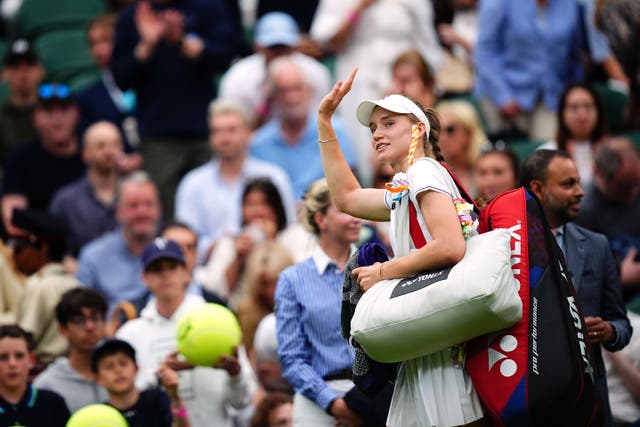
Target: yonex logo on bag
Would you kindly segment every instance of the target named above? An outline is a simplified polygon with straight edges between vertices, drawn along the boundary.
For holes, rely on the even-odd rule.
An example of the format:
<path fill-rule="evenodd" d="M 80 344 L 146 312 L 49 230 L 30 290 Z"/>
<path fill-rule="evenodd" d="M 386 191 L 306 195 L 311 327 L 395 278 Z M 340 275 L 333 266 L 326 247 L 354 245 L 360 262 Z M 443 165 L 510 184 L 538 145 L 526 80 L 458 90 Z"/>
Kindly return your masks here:
<path fill-rule="evenodd" d="M 411 293 L 424 288 L 434 283 L 447 279 L 452 267 L 449 267 L 442 270 L 425 272 L 402 280 L 397 284 L 390 295 L 390 299 L 403 295 Z"/>
<path fill-rule="evenodd" d="M 517 282 L 519 291 L 520 285 L 519 275 L 521 274 L 522 254 L 522 238 L 520 232 L 522 227 L 521 222 L 515 225 L 508 228 L 511 238 L 512 244 L 511 257 L 511 261 L 512 271 Z"/>
<path fill-rule="evenodd" d="M 576 305 L 575 300 L 573 296 L 569 296 L 567 299 L 569 306 L 569 310 L 574 321 L 574 325 L 577 330 L 577 335 L 580 348 L 581 356 L 585 365 L 585 373 L 589 374 L 593 378 L 593 369 L 589 360 L 586 353 L 586 344 L 584 340 L 584 336 L 582 332 L 582 324 L 577 306 Z"/>
<path fill-rule="evenodd" d="M 500 362 L 499 369 L 500 374 L 505 377 L 512 377 L 517 371 L 517 364 L 514 360 L 509 358 L 505 353 L 511 353 L 517 348 L 518 344 L 517 339 L 512 335 L 505 335 L 500 338 L 497 349 L 488 346 L 488 367 L 490 371 L 496 363 Z M 497 334 L 489 334 L 488 339 L 490 343 L 493 342 Z"/>

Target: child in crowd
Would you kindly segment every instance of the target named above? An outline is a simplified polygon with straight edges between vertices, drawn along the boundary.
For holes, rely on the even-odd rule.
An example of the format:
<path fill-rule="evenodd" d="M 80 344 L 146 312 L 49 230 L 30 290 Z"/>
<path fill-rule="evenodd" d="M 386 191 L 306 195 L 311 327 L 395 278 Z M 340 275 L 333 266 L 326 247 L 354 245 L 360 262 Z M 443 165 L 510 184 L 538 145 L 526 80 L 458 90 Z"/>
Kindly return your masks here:
<path fill-rule="evenodd" d="M 177 392 L 178 378 L 177 373 L 165 365 L 161 366 L 157 373 L 159 382 L 164 388 L 152 388 L 141 391 L 137 389 L 134 382 L 138 369 L 136 361 L 134 348 L 125 341 L 111 338 L 103 341 L 97 345 L 92 354 L 91 363 L 91 368 L 96 376 L 96 380 L 107 390 L 109 398 L 106 403 L 118 409 L 126 419 L 130 427 L 189 427 L 190 423 L 184 406 Z"/>
<path fill-rule="evenodd" d="M 70 415 L 64 400 L 61 396 L 51 391 L 37 389 L 28 383 L 29 372 L 35 360 L 32 335 L 16 325 L 6 324 L 0 326 L 0 426 L 59 427 L 64 427 Z"/>

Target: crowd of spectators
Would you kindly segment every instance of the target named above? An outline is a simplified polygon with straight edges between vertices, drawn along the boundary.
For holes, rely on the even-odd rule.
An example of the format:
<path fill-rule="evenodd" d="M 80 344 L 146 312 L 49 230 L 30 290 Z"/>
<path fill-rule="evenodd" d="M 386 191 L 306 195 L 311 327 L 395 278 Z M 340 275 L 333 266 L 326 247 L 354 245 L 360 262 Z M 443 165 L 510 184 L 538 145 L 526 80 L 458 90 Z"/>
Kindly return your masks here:
<path fill-rule="evenodd" d="M 300 220 L 308 187 L 323 177 L 315 108 L 334 83 L 358 66 L 358 78 L 333 119 L 337 137 L 350 167 L 363 184 L 383 188 L 394 172 L 372 160 L 370 132 L 355 120 L 357 102 L 398 92 L 437 112 L 441 123 L 439 139 L 443 157 L 481 207 L 501 192 L 518 187 L 521 162 L 538 147 L 563 150 L 576 162 L 585 197 L 575 223 L 606 236 L 618 268 L 625 305 L 640 302 L 640 119 L 640 6 L 632 0 L 321 0 L 304 2 L 255 0 L 137 0 L 105 2 L 105 11 L 84 22 L 87 51 L 99 72 L 94 80 L 81 86 L 50 76 L 33 37 L 14 34 L 21 1 L 1 0 L 2 36 L 8 41 L 0 72 L 8 92 L 0 107 L 0 344 L 9 339 L 17 355 L 25 341 L 36 362 L 24 367 L 26 383 L 61 394 L 70 413 L 89 403 L 109 402 L 120 409 L 106 378 L 97 383 L 92 349 L 109 336 L 125 340 L 100 357 L 126 356 L 136 371 L 126 402 L 137 405 L 150 398 L 144 390 L 163 389 L 161 398 L 174 405 L 173 419 L 188 419 L 193 427 L 215 424 L 238 427 L 291 425 L 293 386 L 281 374 L 277 348 L 274 295 L 294 294 L 295 282 L 275 293 L 281 271 L 310 258 L 327 230 L 308 231 Z M 243 331 L 242 345 L 217 367 L 188 367 L 176 352 L 175 334 L 178 317 L 188 308 L 207 302 L 225 305 L 237 314 Z M 638 401 L 624 397 L 638 389 L 617 378 L 611 400 L 614 421 L 629 423 L 640 417 Z M 358 243 L 379 241 L 390 251 L 387 223 L 363 222 Z M 640 373 L 638 358 L 606 357 L 609 370 Z M 0 372 L 0 404 L 17 402 L 32 393 L 31 385 L 8 397 L 8 381 Z M 607 93 L 626 99 L 622 109 L 611 109 Z M 611 130 L 612 112 L 624 128 Z"/>

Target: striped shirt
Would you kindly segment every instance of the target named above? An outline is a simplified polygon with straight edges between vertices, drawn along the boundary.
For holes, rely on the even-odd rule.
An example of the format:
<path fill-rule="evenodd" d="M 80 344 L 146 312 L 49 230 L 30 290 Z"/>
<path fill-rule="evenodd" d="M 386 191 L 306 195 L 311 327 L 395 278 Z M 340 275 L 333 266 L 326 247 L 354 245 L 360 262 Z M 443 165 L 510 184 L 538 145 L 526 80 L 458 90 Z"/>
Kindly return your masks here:
<path fill-rule="evenodd" d="M 278 349 L 283 375 L 297 392 L 314 401 L 322 408 L 326 410 L 339 395 L 328 387 L 322 377 L 346 370 L 351 370 L 354 354 L 341 334 L 340 315 L 342 297 L 343 273 L 329 257 L 318 247 L 310 258 L 286 269 L 279 276 L 275 295 Z"/>

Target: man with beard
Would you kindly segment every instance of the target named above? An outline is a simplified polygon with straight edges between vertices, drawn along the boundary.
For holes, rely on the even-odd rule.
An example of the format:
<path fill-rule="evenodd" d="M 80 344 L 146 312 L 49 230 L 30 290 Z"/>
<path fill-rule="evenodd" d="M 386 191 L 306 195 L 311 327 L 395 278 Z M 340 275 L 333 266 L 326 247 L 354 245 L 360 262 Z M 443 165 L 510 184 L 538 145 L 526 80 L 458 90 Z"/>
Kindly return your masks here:
<path fill-rule="evenodd" d="M 619 351 L 628 344 L 633 330 L 627 317 L 616 266 L 607 239 L 604 235 L 589 231 L 571 222 L 578 214 L 581 200 L 584 195 L 575 163 L 568 154 L 559 151 L 542 149 L 536 151 L 523 162 L 521 173 L 521 183 L 530 189 L 541 201 L 548 221 L 565 256 L 567 269 L 581 305 L 595 360 L 595 385 L 604 404 L 605 426 L 611 426 L 612 422 L 606 380 L 606 374 L 600 346 L 611 352 Z"/>
<path fill-rule="evenodd" d="M 160 219 L 160 202 L 156 186 L 145 172 L 138 171 L 124 178 L 120 186 L 120 193 L 116 208 L 117 229 L 94 240 L 88 244 L 80 251 L 76 276 L 85 285 L 98 291 L 108 302 L 110 312 L 120 301 L 131 301 L 141 306 L 145 304 L 148 294 L 147 289 L 142 280 L 142 269 L 140 257 L 144 249 L 156 236 Z"/>
<path fill-rule="evenodd" d="M 118 128 L 112 123 L 105 121 L 100 121 L 90 126 L 85 133 L 82 154 L 83 160 L 87 167 L 87 173 L 82 177 L 63 187 L 55 194 L 49 207 L 50 212 L 65 218 L 69 226 L 68 252 L 73 257 L 77 257 L 80 250 L 85 244 L 116 227 L 115 210 L 119 182 L 118 161 L 123 155 L 123 145 Z"/>
<path fill-rule="evenodd" d="M 313 102 L 314 96 L 313 87 L 307 79 L 303 66 L 296 57 L 284 57 L 275 58 L 269 65 L 267 80 L 273 107 L 273 118 L 257 130 L 250 147 L 251 154 L 257 158 L 277 164 L 287 172 L 292 183 L 295 199 L 300 199 L 311 183 L 324 176 L 318 145 L 318 132 Z M 339 118 L 334 117 L 334 129 L 348 164 L 355 169 L 356 159 L 352 149 L 351 140 Z"/>

